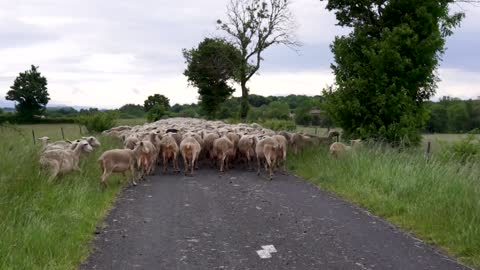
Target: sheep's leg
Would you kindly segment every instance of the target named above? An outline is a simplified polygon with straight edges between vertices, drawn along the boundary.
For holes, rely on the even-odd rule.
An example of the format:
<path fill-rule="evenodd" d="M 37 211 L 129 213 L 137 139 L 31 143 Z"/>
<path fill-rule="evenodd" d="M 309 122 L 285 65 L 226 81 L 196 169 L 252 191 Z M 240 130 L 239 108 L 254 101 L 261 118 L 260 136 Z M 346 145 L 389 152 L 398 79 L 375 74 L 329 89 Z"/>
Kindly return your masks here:
<path fill-rule="evenodd" d="M 257 176 L 261 175 L 260 174 L 260 159 L 258 155 L 257 156 Z"/>
<path fill-rule="evenodd" d="M 268 166 L 269 172 L 269 176 L 270 178 L 268 179 L 272 180 L 273 176 L 272 168 L 273 164 L 270 158 L 270 156 L 269 156 L 267 157 L 266 158 L 266 164 L 265 168 L 267 169 L 267 164 Z"/>
<path fill-rule="evenodd" d="M 166 173 L 167 171 L 168 161 L 166 157 L 166 153 L 164 152 L 162 156 L 163 156 L 163 172 Z"/>
<path fill-rule="evenodd" d="M 136 171 L 133 165 L 133 163 L 132 165 L 131 163 L 130 170 L 132 174 L 132 184 L 133 186 L 137 186 L 136 179 Z"/>
<path fill-rule="evenodd" d="M 103 188 L 106 188 L 107 187 L 107 183 L 106 181 L 110 174 L 111 174 L 111 170 L 109 170 L 106 168 L 105 168 L 102 175 L 101 180 L 101 184 Z"/>
<path fill-rule="evenodd" d="M 196 157 L 194 155 L 192 158 L 191 171 L 190 176 L 193 176 L 194 168 L 196 163 L 198 163 L 198 161 L 196 161 Z"/>
<path fill-rule="evenodd" d="M 222 172 L 223 174 L 224 170 L 224 165 L 226 157 L 226 155 L 222 155 L 220 161 L 220 172 Z"/>
<path fill-rule="evenodd" d="M 186 157 L 182 158 L 184 159 L 185 175 L 186 177 L 188 174 L 188 168 L 189 170 L 188 162 Z"/>

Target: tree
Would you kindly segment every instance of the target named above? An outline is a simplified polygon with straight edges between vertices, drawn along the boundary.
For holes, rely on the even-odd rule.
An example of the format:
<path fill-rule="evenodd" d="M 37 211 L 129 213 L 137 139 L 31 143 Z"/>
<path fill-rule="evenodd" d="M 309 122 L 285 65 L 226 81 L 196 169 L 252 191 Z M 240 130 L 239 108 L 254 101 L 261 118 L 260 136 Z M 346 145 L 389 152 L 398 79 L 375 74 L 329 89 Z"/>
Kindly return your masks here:
<path fill-rule="evenodd" d="M 337 37 L 331 46 L 335 62 L 332 66 L 336 80 L 336 91 L 325 91 L 328 101 L 327 109 L 336 122 L 344 130 L 346 137 L 372 137 L 388 141 L 395 145 L 402 141 L 418 144 L 421 139 L 419 132 L 429 116 L 424 104 L 435 92 L 438 79 L 434 73 L 445 50 L 445 40 L 465 15 L 461 13 L 454 13 L 449 10 L 449 5 L 453 0 L 394 1 L 382 0 L 351 1 L 329 0 L 326 9 L 335 11 L 338 25 L 353 28 L 352 32 L 345 36 Z"/>
<path fill-rule="evenodd" d="M 198 92 L 200 96 L 200 105 L 210 118 L 215 118 L 220 106 L 226 99 L 232 95 L 235 89 L 230 86 L 229 81 L 234 81 L 237 68 L 240 64 L 241 56 L 239 50 L 229 43 L 222 39 L 217 39 L 205 38 L 198 46 L 198 48 L 193 48 L 189 50 L 184 49 L 183 54 L 187 64 L 184 74 L 192 85 L 198 88 Z"/>
<path fill-rule="evenodd" d="M 145 116 L 145 110 L 143 106 L 142 105 L 130 104 L 126 104 L 119 108 L 121 118 L 141 118 Z"/>
<path fill-rule="evenodd" d="M 163 104 L 156 104 L 148 111 L 147 116 L 147 120 L 151 122 L 157 121 L 161 119 L 165 114 L 166 116 L 166 110 Z"/>
<path fill-rule="evenodd" d="M 231 0 L 227 8 L 227 19 L 225 22 L 221 20 L 217 20 L 218 25 L 231 38 L 233 43 L 241 50 L 241 62 L 239 68 L 239 78 L 242 91 L 242 98 L 241 117 L 246 118 L 249 109 L 248 98 L 248 89 L 246 85 L 253 75 L 259 70 L 262 59 L 262 54 L 266 49 L 275 44 L 283 44 L 293 48 L 301 45 L 296 40 L 293 34 L 295 27 L 292 14 L 289 9 L 290 0 L 257 0 Z"/>
<path fill-rule="evenodd" d="M 274 101 L 269 104 L 266 108 L 265 116 L 269 119 L 274 119 L 289 120 L 290 118 L 290 109 L 287 103 L 285 102 L 278 101 Z"/>
<path fill-rule="evenodd" d="M 168 110 L 170 107 L 169 103 L 169 99 L 163 95 L 159 94 L 155 94 L 151 96 L 148 96 L 147 100 L 144 101 L 144 106 L 145 112 L 147 112 L 155 106 L 155 105 L 160 104 L 164 107 L 165 110 Z"/>
<path fill-rule="evenodd" d="M 5 98 L 9 100 L 18 102 L 15 107 L 19 118 L 23 120 L 33 120 L 35 115 L 41 115 L 45 112 L 46 106 L 50 98 L 47 89 L 47 79 L 41 75 L 36 66 L 32 65 L 31 69 L 19 74 L 19 76 L 15 79 L 14 83 L 10 88 Z"/>

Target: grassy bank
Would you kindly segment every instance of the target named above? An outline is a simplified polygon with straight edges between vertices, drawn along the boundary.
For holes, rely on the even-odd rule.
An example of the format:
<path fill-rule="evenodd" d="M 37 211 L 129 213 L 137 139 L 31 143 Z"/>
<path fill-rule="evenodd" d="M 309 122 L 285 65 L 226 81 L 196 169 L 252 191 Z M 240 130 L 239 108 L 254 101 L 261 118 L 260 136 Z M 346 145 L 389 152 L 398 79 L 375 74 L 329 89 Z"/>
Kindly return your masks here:
<path fill-rule="evenodd" d="M 55 140 L 61 138 L 60 126 L 64 127 L 65 136 L 69 138 L 76 138 L 80 136 L 80 131 L 77 125 L 34 125 L 30 126 L 19 126 L 11 128 L 0 127 L 0 152 L 2 156 L 0 163 L 0 269 L 75 269 L 84 257 L 88 255 L 89 248 L 88 243 L 94 236 L 95 226 L 113 202 L 121 186 L 118 182 L 123 177 L 114 176 L 109 187 L 104 193 L 99 188 L 100 171 L 97 158 L 104 150 L 119 147 L 118 143 L 109 138 L 99 138 L 103 146 L 81 162 L 82 172 L 71 173 L 51 183 L 46 182 L 47 176 L 40 170 L 38 160 L 39 144 L 33 146 L 31 131 L 33 127 L 37 136 L 50 136 Z"/>
<path fill-rule="evenodd" d="M 394 150 L 368 149 L 363 149 L 337 160 L 329 156 L 326 147 L 320 148 L 309 148 L 297 156 L 290 157 L 289 167 L 299 175 L 308 179 L 320 186 L 360 205 L 396 224 L 407 230 L 412 231 L 426 241 L 438 245 L 467 263 L 480 268 L 480 164 L 461 165 L 456 161 L 449 162 L 434 160 L 426 161 L 421 152 L 400 153 Z"/>

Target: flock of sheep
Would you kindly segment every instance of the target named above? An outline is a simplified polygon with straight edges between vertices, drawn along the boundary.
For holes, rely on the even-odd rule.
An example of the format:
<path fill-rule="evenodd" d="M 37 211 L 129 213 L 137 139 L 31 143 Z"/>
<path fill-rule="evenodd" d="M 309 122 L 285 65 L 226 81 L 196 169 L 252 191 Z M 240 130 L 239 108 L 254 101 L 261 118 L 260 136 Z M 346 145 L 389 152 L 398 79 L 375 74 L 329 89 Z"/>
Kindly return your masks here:
<path fill-rule="evenodd" d="M 330 145 L 330 153 L 336 157 L 341 153 L 350 150 L 351 147 L 339 142 L 334 142 L 334 138 L 339 136 L 338 131 L 331 131 L 324 137 L 300 133 L 278 132 L 264 128 L 257 124 L 227 124 L 223 122 L 189 118 L 171 118 L 139 126 L 119 126 L 103 132 L 104 135 L 115 137 L 123 142 L 124 148 L 107 150 L 98 159 L 102 172 L 101 185 L 106 187 L 107 179 L 112 173 L 119 172 L 124 174 L 130 170 L 132 177 L 132 184 L 136 186 L 136 180 L 153 173 L 157 165 L 163 165 L 164 174 L 171 165 L 174 172 L 181 172 L 177 159 L 183 159 L 185 174 L 192 176 L 200 160 L 206 160 L 212 168 L 217 164 L 221 173 L 236 163 L 242 163 L 249 169 L 253 169 L 256 162 L 258 176 L 262 162 L 271 180 L 275 169 L 280 168 L 286 169 L 287 150 L 292 149 L 295 154 L 304 147 L 313 144 L 319 144 Z M 41 165 L 51 170 L 51 180 L 61 173 L 80 170 L 79 161 L 82 156 L 100 145 L 99 141 L 94 137 L 84 137 L 78 140 L 48 143 L 48 137 L 42 137 L 43 146 L 40 156 Z M 352 145 L 358 145 L 360 141 L 352 141 Z"/>

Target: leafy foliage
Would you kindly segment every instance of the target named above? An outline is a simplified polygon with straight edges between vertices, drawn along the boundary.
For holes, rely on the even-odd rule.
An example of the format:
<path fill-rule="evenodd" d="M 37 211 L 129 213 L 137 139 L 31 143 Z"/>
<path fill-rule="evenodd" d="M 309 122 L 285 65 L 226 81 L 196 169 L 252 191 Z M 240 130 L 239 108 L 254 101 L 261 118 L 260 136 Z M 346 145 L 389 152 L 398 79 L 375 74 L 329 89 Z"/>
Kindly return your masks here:
<path fill-rule="evenodd" d="M 474 129 L 480 126 L 480 100 L 463 100 L 447 97 L 443 97 L 437 102 L 427 102 L 427 108 L 430 112 L 430 118 L 427 123 L 426 128 L 427 132 L 444 133 L 464 133 Z"/>
<path fill-rule="evenodd" d="M 143 106 L 142 105 L 130 104 L 126 104 L 119 108 L 120 116 L 120 118 L 126 119 L 131 118 L 141 118 L 145 117 L 145 110 Z"/>
<path fill-rule="evenodd" d="M 198 46 L 198 48 L 193 48 L 189 50 L 184 49 L 183 54 L 187 64 L 184 74 L 192 85 L 198 88 L 198 92 L 200 95 L 200 105 L 210 118 L 215 118 L 221 104 L 234 92 L 234 88 L 229 85 L 228 82 L 235 79 L 237 68 L 240 65 L 241 57 L 240 51 L 231 44 L 222 39 L 215 39 L 205 38 Z"/>
<path fill-rule="evenodd" d="M 32 65 L 30 70 L 28 70 L 19 74 L 5 97 L 8 100 L 19 102 L 15 105 L 18 116 L 18 118 L 22 120 L 29 121 L 33 120 L 36 115 L 41 115 L 45 112 L 46 105 L 50 99 L 47 89 L 47 79 L 38 71 L 38 67 Z"/>
<path fill-rule="evenodd" d="M 147 120 L 150 122 L 158 121 L 159 120 L 165 115 L 166 115 L 167 111 L 163 105 L 161 104 L 156 104 L 148 111 L 147 116 Z"/>
<path fill-rule="evenodd" d="M 98 112 L 89 114 L 82 116 L 79 118 L 79 122 L 85 126 L 89 132 L 94 132 L 99 133 L 103 131 L 111 128 L 115 126 L 116 124 L 116 120 L 118 117 L 117 113 L 114 111 L 110 111 L 106 112 Z"/>
<path fill-rule="evenodd" d="M 295 122 L 287 120 L 286 120 L 271 119 L 264 122 L 262 122 L 262 125 L 267 128 L 277 131 L 281 130 L 294 131 L 296 130 L 296 127 Z"/>
<path fill-rule="evenodd" d="M 295 47 L 300 45 L 295 39 L 293 32 L 295 25 L 293 21 L 293 16 L 289 10 L 290 0 L 272 0 L 268 1 L 260 0 L 231 0 L 228 8 L 227 21 L 217 20 L 218 25 L 233 41 L 238 47 L 241 53 L 241 60 L 239 68 L 239 79 L 242 91 L 242 96 L 240 116 L 244 119 L 247 115 L 249 107 L 248 100 L 248 89 L 246 84 L 255 73 L 259 70 L 262 59 L 262 54 L 266 49 L 275 44 L 283 44 L 291 47 Z"/>
<path fill-rule="evenodd" d="M 429 116 L 423 103 L 435 93 L 437 79 L 434 72 L 439 63 L 441 55 L 444 51 L 445 38 L 452 34 L 452 29 L 458 25 L 463 15 L 462 13 L 449 14 L 449 4 L 453 0 L 397 1 L 378 0 L 356 1 L 328 0 L 327 9 L 335 12 L 338 25 L 354 28 L 349 35 L 336 38 L 331 47 L 335 57 L 335 62 L 332 66 L 336 80 L 336 91 L 324 91 L 328 101 L 327 110 L 344 131 L 347 137 L 370 137 L 383 139 L 395 144 L 405 140 L 417 145 L 420 141 L 419 131 L 424 125 Z"/>
<path fill-rule="evenodd" d="M 145 112 L 147 112 L 154 107 L 154 106 L 159 104 L 163 106 L 166 110 L 170 109 L 169 99 L 163 95 L 159 94 L 155 94 L 151 96 L 148 96 L 147 100 L 144 101 L 144 106 Z"/>

